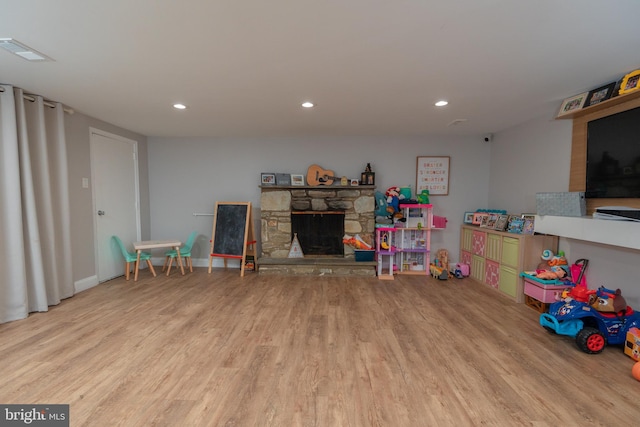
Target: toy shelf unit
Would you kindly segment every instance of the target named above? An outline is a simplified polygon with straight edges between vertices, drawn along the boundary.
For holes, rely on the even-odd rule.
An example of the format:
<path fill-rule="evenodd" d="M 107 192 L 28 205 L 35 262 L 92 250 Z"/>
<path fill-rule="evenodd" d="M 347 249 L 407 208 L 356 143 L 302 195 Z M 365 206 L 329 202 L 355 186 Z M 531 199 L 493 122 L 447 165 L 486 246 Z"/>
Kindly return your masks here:
<path fill-rule="evenodd" d="M 431 204 L 401 204 L 400 207 L 406 220 L 404 223 L 398 223 L 396 230 L 396 248 L 397 274 L 404 274 L 429 275 L 431 230 L 433 225 L 433 212 Z"/>
<path fill-rule="evenodd" d="M 394 243 L 396 229 L 392 227 L 378 227 L 376 230 L 376 248 L 377 270 L 377 275 L 380 280 L 394 280 L 394 270 L 396 250 L 395 241 Z"/>
<path fill-rule="evenodd" d="M 542 250 L 549 249 L 555 252 L 557 250 L 558 240 L 556 236 L 542 235 L 527 235 L 504 232 L 464 224 L 461 228 L 460 262 L 470 266 L 470 276 L 476 281 L 490 286 L 520 303 L 525 303 L 524 279 L 520 276 L 520 272 L 534 270 L 541 260 Z"/>

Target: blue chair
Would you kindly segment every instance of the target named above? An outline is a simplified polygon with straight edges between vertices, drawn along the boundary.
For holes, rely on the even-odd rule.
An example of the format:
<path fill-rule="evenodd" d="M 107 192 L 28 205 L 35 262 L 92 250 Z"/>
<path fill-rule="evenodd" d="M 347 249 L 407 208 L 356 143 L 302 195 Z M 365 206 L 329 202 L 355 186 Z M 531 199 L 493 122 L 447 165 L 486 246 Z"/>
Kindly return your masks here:
<path fill-rule="evenodd" d="M 180 257 L 182 258 L 183 262 L 187 262 L 190 272 L 193 272 L 192 263 L 191 252 L 192 248 L 197 236 L 197 232 L 193 231 L 189 236 L 187 240 L 184 245 L 180 249 Z M 173 249 L 166 252 L 165 255 L 166 256 L 162 271 L 167 267 L 167 276 L 169 275 L 172 263 L 174 258 L 177 258 L 177 251 Z"/>
<path fill-rule="evenodd" d="M 124 245 L 120 238 L 114 235 L 112 238 L 117 244 L 119 247 L 125 260 L 125 276 L 126 280 L 129 280 L 131 268 L 131 263 L 135 263 L 137 260 L 137 252 L 129 252 Z M 154 277 L 156 276 L 155 271 L 151 262 L 151 254 L 146 252 L 141 252 L 140 257 L 140 261 L 146 261 L 149 268 Z"/>

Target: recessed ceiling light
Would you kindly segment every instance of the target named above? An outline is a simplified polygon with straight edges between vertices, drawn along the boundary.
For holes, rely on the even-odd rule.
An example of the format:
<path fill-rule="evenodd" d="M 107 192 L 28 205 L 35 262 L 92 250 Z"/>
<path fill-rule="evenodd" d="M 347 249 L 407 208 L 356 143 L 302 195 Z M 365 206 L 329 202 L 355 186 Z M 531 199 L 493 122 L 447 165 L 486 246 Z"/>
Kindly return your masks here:
<path fill-rule="evenodd" d="M 183 110 L 187 108 L 187 106 L 183 104 L 179 103 L 175 103 L 177 104 L 173 104 L 173 107 L 176 109 Z"/>
<path fill-rule="evenodd" d="M 440 107 L 448 105 L 448 101 L 444 100 L 441 100 L 437 102 L 436 101 L 435 106 L 436 106 Z"/>
<path fill-rule="evenodd" d="M 310 102 L 304 102 L 303 104 L 302 102 L 302 107 L 306 108 L 310 108 L 314 107 L 314 104 Z"/>
<path fill-rule="evenodd" d="M 14 39 L 10 38 L 0 38 L 0 47 L 24 59 L 31 61 L 52 61 L 54 60 L 41 53 L 21 43 Z"/>

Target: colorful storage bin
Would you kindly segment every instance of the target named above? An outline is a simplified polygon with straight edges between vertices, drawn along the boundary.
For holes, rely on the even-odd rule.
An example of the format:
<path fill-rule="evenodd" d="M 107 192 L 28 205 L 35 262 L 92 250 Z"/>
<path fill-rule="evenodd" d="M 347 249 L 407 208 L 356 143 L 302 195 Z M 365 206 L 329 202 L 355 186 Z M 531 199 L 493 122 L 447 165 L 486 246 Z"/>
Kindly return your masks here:
<path fill-rule="evenodd" d="M 568 288 L 566 285 L 558 284 L 544 284 L 525 277 L 524 280 L 524 294 L 544 303 L 552 303 L 560 300 L 563 291 Z"/>
<path fill-rule="evenodd" d="M 355 251 L 354 249 L 355 257 L 355 261 L 358 262 L 369 262 L 374 261 L 374 258 L 375 250 L 360 250 L 356 249 Z"/>

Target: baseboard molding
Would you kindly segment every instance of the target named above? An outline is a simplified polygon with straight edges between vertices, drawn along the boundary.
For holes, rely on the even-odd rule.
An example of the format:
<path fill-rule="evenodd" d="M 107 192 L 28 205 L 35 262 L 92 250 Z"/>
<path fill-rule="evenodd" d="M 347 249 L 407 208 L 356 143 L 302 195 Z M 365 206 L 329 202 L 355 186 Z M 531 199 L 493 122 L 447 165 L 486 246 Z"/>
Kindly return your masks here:
<path fill-rule="evenodd" d="M 78 293 L 89 289 L 99 284 L 98 279 L 96 275 L 94 275 L 77 281 L 74 283 L 75 293 Z"/>

